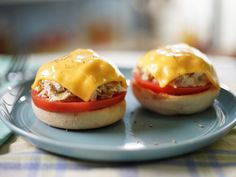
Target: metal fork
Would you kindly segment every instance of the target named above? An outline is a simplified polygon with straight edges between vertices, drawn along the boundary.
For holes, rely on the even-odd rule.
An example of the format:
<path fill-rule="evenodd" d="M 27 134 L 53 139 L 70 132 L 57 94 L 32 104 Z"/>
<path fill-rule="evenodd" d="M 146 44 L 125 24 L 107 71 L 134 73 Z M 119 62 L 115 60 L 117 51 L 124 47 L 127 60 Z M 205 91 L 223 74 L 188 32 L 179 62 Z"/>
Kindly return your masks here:
<path fill-rule="evenodd" d="M 20 54 L 22 55 L 14 55 L 11 59 L 9 66 L 4 76 L 5 81 L 11 82 L 15 82 L 20 81 L 24 79 L 24 75 L 26 67 L 26 60 L 27 60 L 25 56 L 25 55 Z"/>

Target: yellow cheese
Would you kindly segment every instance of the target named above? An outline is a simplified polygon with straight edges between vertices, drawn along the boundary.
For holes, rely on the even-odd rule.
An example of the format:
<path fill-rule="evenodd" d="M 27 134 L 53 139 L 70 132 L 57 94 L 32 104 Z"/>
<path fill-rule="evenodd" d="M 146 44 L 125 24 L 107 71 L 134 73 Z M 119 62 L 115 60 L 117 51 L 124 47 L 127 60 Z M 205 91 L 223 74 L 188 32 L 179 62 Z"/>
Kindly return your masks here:
<path fill-rule="evenodd" d="M 78 49 L 65 56 L 50 62 L 41 66 L 38 71 L 34 82 L 31 89 L 33 89 L 37 86 L 40 80 L 53 80 L 57 82 L 70 91 L 75 95 L 79 97 L 84 101 L 88 101 L 97 88 L 99 86 L 109 82 L 116 81 L 121 82 L 123 87 L 127 88 L 126 80 L 125 80 L 124 76 L 120 73 L 118 69 L 110 63 L 100 58 L 96 53 L 91 50 L 85 49 Z"/>
<path fill-rule="evenodd" d="M 141 68 L 145 71 L 149 72 L 153 77 L 159 81 L 160 87 L 164 87 L 173 80 L 179 76 L 190 73 L 205 73 L 209 80 L 215 87 L 219 87 L 218 79 L 215 71 L 212 65 L 207 56 L 200 52 L 200 51 L 185 44 L 177 44 L 175 45 L 169 45 L 159 49 L 150 51 L 146 54 L 139 60 L 138 65 Z"/>

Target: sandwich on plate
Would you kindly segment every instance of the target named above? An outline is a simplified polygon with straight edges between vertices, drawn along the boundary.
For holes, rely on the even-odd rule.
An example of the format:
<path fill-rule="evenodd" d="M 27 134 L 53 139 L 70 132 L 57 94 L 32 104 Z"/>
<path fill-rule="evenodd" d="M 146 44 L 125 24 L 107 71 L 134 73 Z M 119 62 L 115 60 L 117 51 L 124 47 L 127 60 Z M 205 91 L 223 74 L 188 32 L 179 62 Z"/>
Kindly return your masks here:
<path fill-rule="evenodd" d="M 213 66 L 206 55 L 196 49 L 185 44 L 177 44 L 173 45 L 168 45 L 148 52 L 138 61 L 137 65 L 133 71 L 132 86 L 133 93 L 139 102 L 145 107 L 155 112 L 166 115 L 183 114 L 190 114 L 202 111 L 209 107 L 217 96 L 219 92 L 220 88 L 216 72 Z"/>
<path fill-rule="evenodd" d="M 114 123 L 123 118 L 126 108 L 125 97 L 127 89 L 127 85 L 125 77 L 121 73 L 113 64 L 103 59 L 93 51 L 88 49 L 78 49 L 65 56 L 59 58 L 43 65 L 39 69 L 37 73 L 33 84 L 32 85 L 32 104 L 33 110 L 37 118 L 47 124 L 56 127 L 66 129 L 89 129 L 103 127 Z"/>

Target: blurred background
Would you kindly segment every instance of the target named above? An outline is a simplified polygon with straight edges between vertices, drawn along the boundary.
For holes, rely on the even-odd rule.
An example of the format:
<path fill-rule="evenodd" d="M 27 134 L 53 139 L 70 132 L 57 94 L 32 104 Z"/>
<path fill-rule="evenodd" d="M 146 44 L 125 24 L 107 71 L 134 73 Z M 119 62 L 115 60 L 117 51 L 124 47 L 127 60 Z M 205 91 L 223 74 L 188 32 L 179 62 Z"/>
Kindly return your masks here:
<path fill-rule="evenodd" d="M 236 56 L 236 35 L 235 31 L 236 27 L 236 1 L 232 0 L 147 0 L 0 0 L 0 54 L 15 53 L 24 51 L 37 53 L 61 51 L 68 51 L 79 47 L 106 50 L 148 50 L 166 44 L 185 42 L 198 48 L 205 52 L 213 54 Z"/>

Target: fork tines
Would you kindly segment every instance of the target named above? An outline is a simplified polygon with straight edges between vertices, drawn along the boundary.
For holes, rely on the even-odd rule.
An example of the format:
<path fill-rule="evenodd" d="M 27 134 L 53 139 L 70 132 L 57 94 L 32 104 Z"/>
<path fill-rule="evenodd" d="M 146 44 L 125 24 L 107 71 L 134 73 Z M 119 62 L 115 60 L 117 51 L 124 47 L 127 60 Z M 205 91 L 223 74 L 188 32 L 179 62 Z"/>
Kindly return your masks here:
<path fill-rule="evenodd" d="M 11 81 L 15 79 L 18 80 L 21 78 L 22 78 L 26 65 L 26 57 L 23 55 L 14 55 L 11 59 L 10 64 L 9 62 L 9 67 L 6 72 L 5 75 L 5 79 L 9 81 Z"/>

